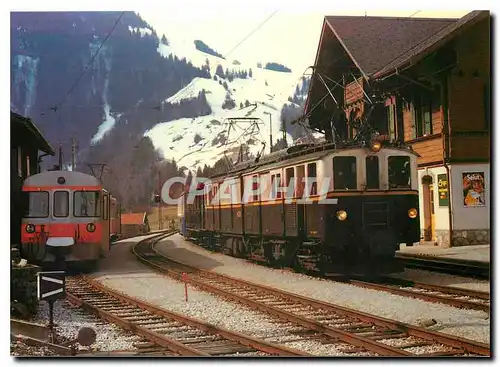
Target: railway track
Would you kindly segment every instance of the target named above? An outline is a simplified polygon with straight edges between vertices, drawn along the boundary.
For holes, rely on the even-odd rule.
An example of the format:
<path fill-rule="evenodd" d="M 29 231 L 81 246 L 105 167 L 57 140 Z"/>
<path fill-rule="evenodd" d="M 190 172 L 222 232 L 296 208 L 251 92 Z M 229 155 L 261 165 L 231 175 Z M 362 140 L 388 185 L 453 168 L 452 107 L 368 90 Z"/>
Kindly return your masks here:
<path fill-rule="evenodd" d="M 96 281 L 85 277 L 69 277 L 66 282 L 67 299 L 72 303 L 110 322 L 132 331 L 143 338 L 143 342 L 137 344 L 138 354 L 157 355 L 204 356 L 308 356 L 307 353 L 274 344 L 224 329 L 175 313 L 161 309 L 103 286 Z"/>
<path fill-rule="evenodd" d="M 423 328 L 375 316 L 261 285 L 200 269 L 166 258 L 155 251 L 154 246 L 158 239 L 154 241 L 141 241 L 132 250 L 138 259 L 160 271 L 179 279 L 183 273 L 188 275 L 186 281 L 199 288 L 238 302 L 301 326 L 313 333 L 320 333 L 331 343 L 343 343 L 351 345 L 355 351 L 366 351 L 381 356 L 490 356 L 490 350 L 487 344 L 477 342 L 428 330 Z"/>
<path fill-rule="evenodd" d="M 446 304 L 454 307 L 472 309 L 490 312 L 490 293 L 453 287 L 441 286 L 422 283 L 389 277 L 384 277 L 374 282 L 369 282 L 361 280 L 351 280 L 345 281 L 346 283 L 370 289 L 388 292 L 393 294 L 420 299 L 431 302 Z"/>

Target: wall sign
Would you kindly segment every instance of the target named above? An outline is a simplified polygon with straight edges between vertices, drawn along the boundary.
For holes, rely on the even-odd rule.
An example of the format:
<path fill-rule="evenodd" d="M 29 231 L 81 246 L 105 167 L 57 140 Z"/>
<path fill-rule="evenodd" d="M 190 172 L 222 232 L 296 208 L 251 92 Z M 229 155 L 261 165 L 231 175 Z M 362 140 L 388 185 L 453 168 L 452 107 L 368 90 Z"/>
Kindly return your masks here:
<path fill-rule="evenodd" d="M 445 206 L 449 206 L 449 196 L 448 179 L 446 174 L 439 174 L 438 176 L 437 174 L 438 188 L 439 207 Z"/>
<path fill-rule="evenodd" d="M 486 205 L 485 196 L 485 187 L 484 172 L 462 172 L 463 186 L 463 201 L 464 207 L 483 207 Z"/>

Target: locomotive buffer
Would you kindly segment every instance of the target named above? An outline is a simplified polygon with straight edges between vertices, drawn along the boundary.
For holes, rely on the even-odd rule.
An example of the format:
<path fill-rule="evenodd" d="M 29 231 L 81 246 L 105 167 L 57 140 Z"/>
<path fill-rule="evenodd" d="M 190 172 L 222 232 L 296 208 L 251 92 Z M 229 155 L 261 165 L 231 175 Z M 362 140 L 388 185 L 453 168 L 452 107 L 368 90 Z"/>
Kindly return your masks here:
<path fill-rule="evenodd" d="M 47 301 L 49 305 L 49 328 L 51 336 L 51 342 L 53 342 L 54 334 L 53 329 L 54 325 L 53 320 L 53 310 L 54 302 L 58 299 L 65 298 L 65 271 L 49 271 L 47 272 L 38 272 L 38 278 L 37 289 L 38 299 Z"/>

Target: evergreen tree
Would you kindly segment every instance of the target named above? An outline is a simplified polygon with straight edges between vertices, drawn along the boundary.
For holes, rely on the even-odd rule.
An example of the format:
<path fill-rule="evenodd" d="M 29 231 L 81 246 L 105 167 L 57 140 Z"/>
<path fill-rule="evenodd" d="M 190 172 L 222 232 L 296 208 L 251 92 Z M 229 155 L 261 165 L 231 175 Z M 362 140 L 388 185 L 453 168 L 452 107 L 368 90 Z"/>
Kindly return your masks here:
<path fill-rule="evenodd" d="M 225 78 L 224 72 L 222 67 L 219 63 L 219 65 L 217 65 L 216 72 L 215 74 L 222 78 Z"/>
<path fill-rule="evenodd" d="M 233 109 L 236 105 L 234 100 L 230 97 L 229 93 L 227 93 L 225 99 L 225 100 L 222 106 L 223 109 Z"/>
<path fill-rule="evenodd" d="M 250 67 L 249 72 L 249 77 L 252 78 L 253 76 L 252 70 Z"/>

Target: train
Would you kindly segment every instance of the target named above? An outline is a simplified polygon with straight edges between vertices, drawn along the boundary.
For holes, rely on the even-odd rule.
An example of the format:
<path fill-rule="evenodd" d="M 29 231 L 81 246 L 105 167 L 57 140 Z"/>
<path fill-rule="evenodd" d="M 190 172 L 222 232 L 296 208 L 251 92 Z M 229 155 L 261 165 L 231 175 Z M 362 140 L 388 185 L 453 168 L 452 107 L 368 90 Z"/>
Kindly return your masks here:
<path fill-rule="evenodd" d="M 300 144 L 248 161 L 236 164 L 232 169 L 203 181 L 190 183 L 179 199 L 178 212 L 181 223 L 180 233 L 191 242 L 211 250 L 273 266 L 293 268 L 302 272 L 314 271 L 323 274 L 360 274 L 379 275 L 401 271 L 403 265 L 394 257 L 401 243 L 411 246 L 420 240 L 420 228 L 417 171 L 417 153 L 408 146 L 383 140 L 374 140 L 342 145 L 338 143 Z"/>
<path fill-rule="evenodd" d="M 106 257 L 110 251 L 111 243 L 120 235 L 120 206 L 116 199 L 104 187 L 100 179 L 86 173 L 67 171 L 47 171 L 27 177 L 22 186 L 22 194 L 27 205 L 22 218 L 20 255 L 33 264 L 44 266 L 49 268 L 54 266 L 58 268 L 68 265 L 83 270 L 93 269 L 100 258 Z"/>

